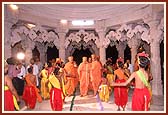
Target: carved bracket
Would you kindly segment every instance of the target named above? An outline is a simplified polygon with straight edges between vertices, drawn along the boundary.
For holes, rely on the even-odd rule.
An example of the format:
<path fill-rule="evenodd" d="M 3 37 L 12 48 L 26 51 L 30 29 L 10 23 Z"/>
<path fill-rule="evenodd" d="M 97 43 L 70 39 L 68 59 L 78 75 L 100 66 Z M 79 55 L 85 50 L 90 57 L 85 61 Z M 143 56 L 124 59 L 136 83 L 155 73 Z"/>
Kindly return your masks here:
<path fill-rule="evenodd" d="M 118 29 L 115 31 L 113 30 L 108 33 L 105 37 L 106 39 L 110 39 L 107 41 L 111 40 L 109 41 L 122 41 L 120 42 L 124 41 L 128 40 L 127 41 L 133 38 L 133 36 L 137 34 L 138 33 L 142 34 L 141 35 L 141 38 L 142 40 L 147 42 L 148 44 L 150 41 L 149 30 L 146 26 L 145 28 L 145 24 L 138 25 L 133 28 L 131 25 L 127 25 L 125 24 L 123 25 Z M 108 41 L 107 43 L 109 43 Z"/>
<path fill-rule="evenodd" d="M 70 43 L 74 42 L 78 43 L 82 40 L 87 43 L 92 40 L 95 41 L 96 45 L 98 45 L 99 44 L 98 39 L 98 37 L 93 33 L 89 33 L 83 30 L 78 31 L 80 32 L 72 33 L 66 38 L 65 43 L 65 48 L 67 49 Z"/>
<path fill-rule="evenodd" d="M 56 35 L 55 31 L 48 31 L 43 28 L 44 27 L 38 26 L 34 27 L 30 29 L 25 26 L 21 26 L 17 28 L 12 31 L 11 42 L 12 47 L 15 43 L 16 43 L 22 40 L 21 35 L 22 34 L 24 34 L 26 37 L 27 35 L 30 40 L 35 42 L 36 41 L 41 43 L 46 42 L 50 43 L 53 42 L 55 46 L 57 46 L 58 49 L 60 46 L 59 42 L 59 38 L 57 34 Z"/>

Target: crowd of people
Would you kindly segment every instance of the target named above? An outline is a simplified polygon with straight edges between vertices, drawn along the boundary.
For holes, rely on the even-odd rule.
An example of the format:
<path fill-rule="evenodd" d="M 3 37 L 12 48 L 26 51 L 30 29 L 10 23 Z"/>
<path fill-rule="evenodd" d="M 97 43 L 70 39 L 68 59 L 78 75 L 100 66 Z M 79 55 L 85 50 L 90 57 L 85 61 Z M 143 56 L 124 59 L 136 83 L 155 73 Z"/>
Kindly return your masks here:
<path fill-rule="evenodd" d="M 61 111 L 63 108 L 63 104 L 66 103 L 65 99 L 68 95 L 68 97 L 73 96 L 76 88 L 79 88 L 81 97 L 87 96 L 89 91 L 92 90 L 94 96 L 98 95 L 102 101 L 108 102 L 113 91 L 114 93 L 114 102 L 118 107 L 118 111 L 123 110 L 124 112 L 128 99 L 128 92 L 130 87 L 134 87 L 134 91 L 132 99 L 132 111 L 144 111 L 149 110 L 152 93 L 151 92 L 150 81 L 152 80 L 152 76 L 150 72 L 150 65 L 149 56 L 144 52 L 137 54 L 134 66 L 131 64 L 129 59 L 125 61 L 120 56 L 117 60 L 115 65 L 112 59 L 108 58 L 104 66 L 99 59 L 99 56 L 92 54 L 90 58 L 84 57 L 83 56 L 82 61 L 78 66 L 71 55 L 68 58 L 68 62 L 65 64 L 61 58 L 52 59 L 48 63 L 42 64 L 39 59 L 31 59 L 29 64 L 25 67 L 22 62 L 18 61 L 14 61 L 8 60 L 5 63 L 5 67 L 4 71 L 5 77 L 4 81 L 5 89 L 4 97 L 5 111 L 10 111 L 19 110 L 19 103 L 22 98 L 29 109 L 34 109 L 37 101 L 40 103 L 44 100 L 49 99 L 52 110 L 57 111 Z"/>

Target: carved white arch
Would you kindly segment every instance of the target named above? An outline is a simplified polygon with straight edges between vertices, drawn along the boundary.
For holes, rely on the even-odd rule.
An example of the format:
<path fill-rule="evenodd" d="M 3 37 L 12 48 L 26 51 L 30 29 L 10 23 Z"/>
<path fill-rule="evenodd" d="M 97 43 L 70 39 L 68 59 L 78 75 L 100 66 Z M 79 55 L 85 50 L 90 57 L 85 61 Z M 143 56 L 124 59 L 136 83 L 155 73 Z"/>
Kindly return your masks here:
<path fill-rule="evenodd" d="M 59 49 L 60 48 L 59 39 L 58 35 L 55 32 L 54 30 L 54 32 L 52 31 L 49 32 L 42 27 L 38 25 L 37 26 L 30 29 L 25 26 L 21 26 L 13 30 L 11 34 L 11 44 L 12 46 L 16 43 L 22 40 L 21 35 L 21 34 L 25 34 L 23 35 L 28 36 L 28 38 L 32 41 L 36 42 L 36 41 L 41 43 L 46 42 L 50 43 L 53 42 L 55 46 Z"/>
<path fill-rule="evenodd" d="M 110 42 L 108 41 L 122 41 L 120 42 L 132 39 L 134 35 L 137 35 L 135 34 L 139 33 L 141 34 L 141 38 L 142 40 L 147 42 L 149 45 L 150 41 L 150 38 L 149 29 L 145 27 L 143 26 L 145 25 L 138 25 L 133 28 L 131 27 L 133 26 L 129 25 L 123 24 L 120 28 L 115 31 L 111 31 L 105 36 L 105 40 L 106 39 L 108 40 L 104 41 L 104 45 L 105 43 L 107 47 L 108 46 Z M 123 31 L 126 32 L 124 36 L 123 34 Z M 106 42 L 107 41 L 109 42 Z"/>
<path fill-rule="evenodd" d="M 73 42 L 77 42 L 78 43 L 82 40 L 86 42 L 87 43 L 92 40 L 95 41 L 96 44 L 98 47 L 99 43 L 100 42 L 96 42 L 97 41 L 100 39 L 96 36 L 95 35 L 94 33 L 89 33 L 83 30 L 79 30 L 81 31 L 75 33 L 71 33 L 65 40 L 65 48 L 67 49 L 70 43 Z"/>

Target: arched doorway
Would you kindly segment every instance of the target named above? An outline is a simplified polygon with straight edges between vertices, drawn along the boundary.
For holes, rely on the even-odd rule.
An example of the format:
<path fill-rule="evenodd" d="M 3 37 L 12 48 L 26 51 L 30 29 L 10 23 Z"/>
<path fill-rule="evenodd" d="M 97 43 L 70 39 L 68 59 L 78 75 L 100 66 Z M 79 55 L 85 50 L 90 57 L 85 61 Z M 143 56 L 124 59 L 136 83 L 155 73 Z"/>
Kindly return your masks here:
<path fill-rule="evenodd" d="M 81 60 L 82 62 L 82 58 L 83 56 L 90 57 L 92 53 L 93 54 L 94 54 L 98 55 L 99 53 L 99 51 L 96 45 L 93 40 L 91 40 L 86 43 L 85 41 L 81 40 L 79 43 L 75 42 L 76 41 L 70 43 L 67 49 L 66 50 L 66 58 L 67 60 L 68 56 L 73 56 L 75 61 L 78 63 L 76 64 L 80 64 Z"/>
<path fill-rule="evenodd" d="M 37 46 L 35 46 L 35 47 L 32 51 L 32 58 L 35 58 L 33 59 L 38 58 L 40 59 L 40 53 L 38 49 L 37 50 Z"/>
<path fill-rule="evenodd" d="M 92 53 L 91 52 L 89 48 L 83 49 L 82 47 L 79 51 L 79 49 L 75 49 L 74 53 L 72 55 L 74 58 L 74 62 L 75 60 L 78 66 L 82 61 L 82 57 L 87 56 L 85 57 L 90 57 Z"/>
<path fill-rule="evenodd" d="M 129 60 L 130 60 L 131 63 L 131 50 L 129 46 L 127 44 L 126 47 L 124 51 L 124 61 Z"/>
<path fill-rule="evenodd" d="M 109 58 L 111 58 L 113 62 L 111 63 L 115 64 L 118 57 L 118 53 L 117 49 L 115 45 L 114 46 L 110 46 L 110 44 L 106 49 L 106 59 Z"/>
<path fill-rule="evenodd" d="M 57 46 L 52 46 L 54 47 L 48 47 L 47 50 L 47 62 L 49 62 L 49 60 L 55 59 L 59 57 L 59 50 L 55 47 Z"/>

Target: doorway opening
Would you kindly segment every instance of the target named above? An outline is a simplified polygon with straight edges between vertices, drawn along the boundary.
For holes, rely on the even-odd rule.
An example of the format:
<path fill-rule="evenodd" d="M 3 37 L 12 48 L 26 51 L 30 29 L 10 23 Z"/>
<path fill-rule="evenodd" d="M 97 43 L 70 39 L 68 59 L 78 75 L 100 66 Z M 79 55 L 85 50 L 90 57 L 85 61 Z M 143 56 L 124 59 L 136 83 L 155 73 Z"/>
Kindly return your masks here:
<path fill-rule="evenodd" d="M 48 62 L 53 59 L 55 59 L 59 57 L 59 51 L 56 47 L 56 46 L 52 47 L 48 47 L 47 50 L 47 62 Z"/>
<path fill-rule="evenodd" d="M 88 58 L 91 57 L 91 53 L 92 54 L 89 48 L 83 49 L 82 47 L 80 50 L 76 48 L 73 54 L 72 55 L 74 58 L 74 62 L 75 60 L 78 66 L 82 61 L 82 57 L 84 57 L 84 56 Z"/>
<path fill-rule="evenodd" d="M 110 44 L 106 49 L 106 59 L 109 58 L 113 59 L 112 60 L 112 63 L 115 64 L 117 59 L 118 59 L 118 53 L 117 49 L 115 45 L 114 46 L 110 46 Z"/>
<path fill-rule="evenodd" d="M 124 51 L 124 63 L 126 60 L 130 60 L 131 63 L 131 48 L 127 45 Z"/>
<path fill-rule="evenodd" d="M 37 50 L 37 46 L 35 46 L 35 47 L 32 51 L 32 58 L 34 59 L 39 58 L 40 60 L 40 53 L 38 49 Z"/>

